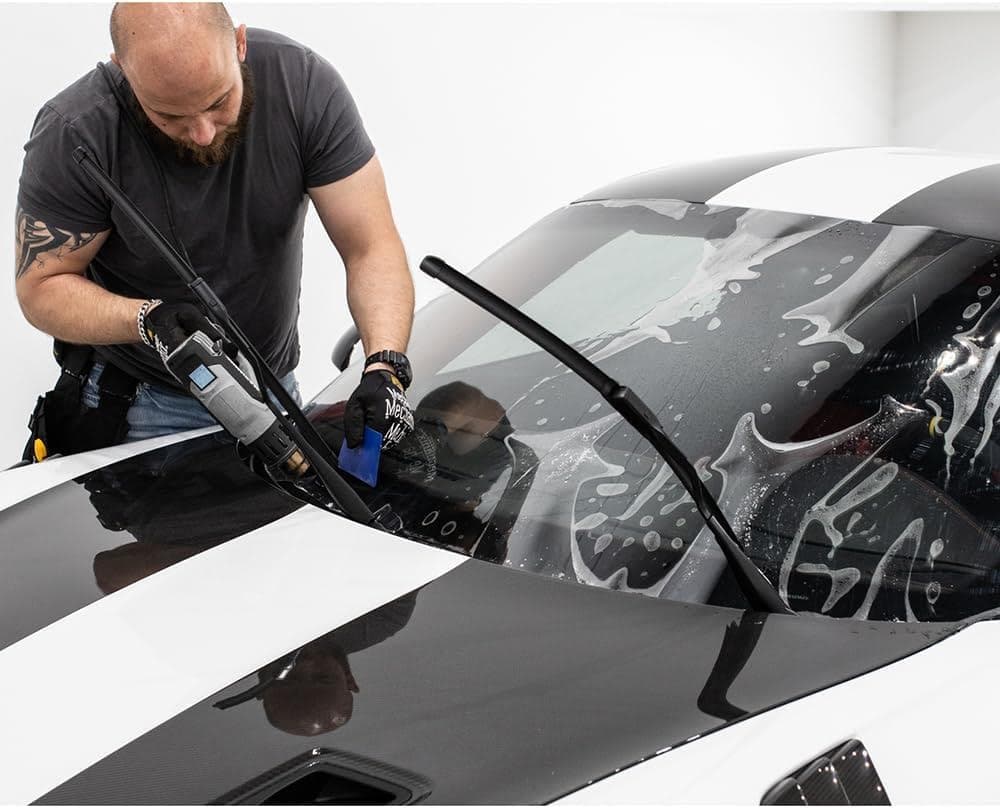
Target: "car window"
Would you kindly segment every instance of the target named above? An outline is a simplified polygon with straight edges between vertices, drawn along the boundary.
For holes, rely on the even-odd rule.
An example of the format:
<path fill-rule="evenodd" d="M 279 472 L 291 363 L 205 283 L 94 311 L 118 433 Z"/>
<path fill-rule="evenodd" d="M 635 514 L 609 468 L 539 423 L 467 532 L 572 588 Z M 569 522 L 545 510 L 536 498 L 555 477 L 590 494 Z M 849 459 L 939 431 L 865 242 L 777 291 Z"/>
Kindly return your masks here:
<path fill-rule="evenodd" d="M 570 205 L 531 228 L 474 271 L 480 282 L 529 312 L 642 397 L 702 475 L 752 557 L 794 609 L 857 619 L 952 620 L 1000 606 L 994 571 L 1000 562 L 995 508 L 1000 477 L 993 424 L 999 404 L 996 243 L 918 228 L 662 200 L 607 201 Z M 448 294 L 419 312 L 410 351 L 416 377 L 408 396 L 416 408 L 416 436 L 384 456 L 378 488 L 357 487 L 373 508 L 388 504 L 403 518 L 407 535 L 521 569 L 610 589 L 694 601 L 743 605 L 722 556 L 682 487 L 655 453 L 587 384 L 465 300 Z M 349 395 L 357 377 L 349 371 L 320 395 L 310 410 L 339 448 L 337 404 Z"/>

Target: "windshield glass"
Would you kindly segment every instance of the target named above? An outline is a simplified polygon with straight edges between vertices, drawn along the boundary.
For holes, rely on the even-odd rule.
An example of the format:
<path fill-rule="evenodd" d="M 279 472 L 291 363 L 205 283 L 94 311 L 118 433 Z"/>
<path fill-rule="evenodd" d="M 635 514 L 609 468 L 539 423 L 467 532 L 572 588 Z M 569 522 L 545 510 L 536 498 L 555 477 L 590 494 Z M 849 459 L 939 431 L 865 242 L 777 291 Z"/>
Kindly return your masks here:
<path fill-rule="evenodd" d="M 1000 403 L 997 244 L 914 227 L 897 227 L 794 214 L 658 200 L 578 203 L 552 214 L 482 264 L 474 277 L 559 335 L 644 399 L 717 497 L 749 554 L 793 609 L 861 619 L 953 620 L 1000 606 L 995 570 L 1000 559 L 995 513 L 1000 477 L 992 423 Z M 377 488 L 355 487 L 373 510 L 387 504 L 402 518 L 406 535 L 517 568 L 602 587 L 691 601 L 743 605 L 742 597 L 689 497 L 658 455 L 593 390 L 547 354 L 466 300 L 448 293 L 419 312 L 410 349 L 417 430 L 404 444 L 384 454 Z M 310 406 L 310 415 L 339 449 L 341 406 L 357 382 L 357 364 L 328 387 Z"/>

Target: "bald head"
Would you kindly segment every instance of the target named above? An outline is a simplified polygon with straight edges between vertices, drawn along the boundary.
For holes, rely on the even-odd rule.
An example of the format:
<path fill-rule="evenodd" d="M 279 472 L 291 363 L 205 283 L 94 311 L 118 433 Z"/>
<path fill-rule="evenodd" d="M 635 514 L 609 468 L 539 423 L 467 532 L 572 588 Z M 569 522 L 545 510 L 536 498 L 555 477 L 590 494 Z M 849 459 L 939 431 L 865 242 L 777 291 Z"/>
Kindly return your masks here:
<path fill-rule="evenodd" d="M 231 17 L 222 3 L 136 3 L 115 3 L 110 18 L 110 32 L 114 51 L 119 61 L 126 61 L 134 45 L 162 45 L 171 41 L 176 46 L 192 42 L 198 43 L 213 36 L 231 41 L 234 28 Z"/>
<path fill-rule="evenodd" d="M 234 147 L 248 118 L 253 99 L 248 70 L 246 66 L 247 36 L 245 24 L 236 29 L 222 4 L 176 3 L 120 3 L 115 5 L 111 18 L 111 33 L 115 48 L 112 59 L 121 68 L 148 123 L 157 137 L 165 138 L 179 149 L 179 154 L 203 165 L 213 165 L 224 161 Z"/>

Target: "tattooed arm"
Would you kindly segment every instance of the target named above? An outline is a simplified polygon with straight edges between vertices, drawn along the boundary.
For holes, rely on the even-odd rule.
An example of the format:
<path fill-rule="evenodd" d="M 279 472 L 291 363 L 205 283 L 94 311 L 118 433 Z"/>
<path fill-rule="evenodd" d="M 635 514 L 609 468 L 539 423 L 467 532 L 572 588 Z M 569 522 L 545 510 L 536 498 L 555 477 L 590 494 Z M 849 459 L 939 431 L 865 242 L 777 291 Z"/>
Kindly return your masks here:
<path fill-rule="evenodd" d="M 50 226 L 18 208 L 15 225 L 15 275 L 18 300 L 26 319 L 37 328 L 64 341 L 81 344 L 105 344 L 138 342 L 136 316 L 142 300 L 126 298 L 111 293 L 84 277 L 85 270 L 106 240 L 111 231 L 78 233 Z"/>

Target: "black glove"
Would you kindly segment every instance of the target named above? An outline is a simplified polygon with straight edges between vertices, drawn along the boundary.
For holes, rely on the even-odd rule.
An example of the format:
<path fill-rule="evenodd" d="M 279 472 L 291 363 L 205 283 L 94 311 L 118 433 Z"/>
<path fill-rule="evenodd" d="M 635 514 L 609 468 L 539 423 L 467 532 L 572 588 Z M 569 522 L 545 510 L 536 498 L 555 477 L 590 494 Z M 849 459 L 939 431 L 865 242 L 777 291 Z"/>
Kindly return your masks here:
<path fill-rule="evenodd" d="M 188 302 L 163 302 L 150 309 L 145 316 L 145 325 L 148 336 L 163 360 L 186 340 L 194 332 L 201 331 L 213 341 L 221 340 L 221 335 L 216 326 L 209 321 L 197 306 Z"/>
<path fill-rule="evenodd" d="M 383 437 L 383 449 L 396 444 L 414 428 L 413 414 L 400 381 L 386 369 L 366 372 L 360 383 L 347 402 L 344 415 L 345 437 L 349 448 L 357 448 L 363 442 L 364 430 L 367 426 L 381 433 Z"/>

